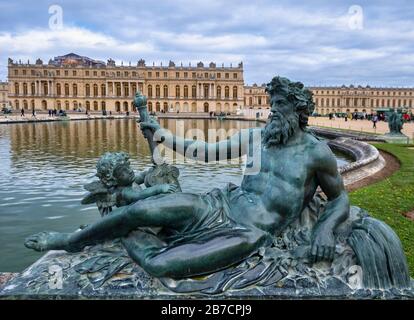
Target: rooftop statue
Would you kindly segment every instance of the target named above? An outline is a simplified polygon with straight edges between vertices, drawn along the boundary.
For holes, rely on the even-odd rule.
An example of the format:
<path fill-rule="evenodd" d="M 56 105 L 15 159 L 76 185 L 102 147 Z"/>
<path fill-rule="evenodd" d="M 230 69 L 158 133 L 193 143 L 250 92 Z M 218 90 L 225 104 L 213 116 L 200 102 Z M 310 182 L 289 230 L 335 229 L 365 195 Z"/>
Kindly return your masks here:
<path fill-rule="evenodd" d="M 43 232 L 29 237 L 25 243 L 27 247 L 38 251 L 61 250 L 80 252 L 87 246 L 92 246 L 108 240 L 120 239 L 130 258 L 148 274 L 160 281 L 165 288 L 180 293 L 198 292 L 212 294 L 249 288 L 269 288 L 295 286 L 307 281 L 318 286 L 340 286 L 382 289 L 411 287 L 406 260 L 398 237 L 386 224 L 371 217 L 361 208 L 351 207 L 333 153 L 327 145 L 307 130 L 308 118 L 314 109 L 311 92 L 300 83 L 276 76 L 267 86 L 272 113 L 265 127 L 243 130 L 229 139 L 215 143 L 209 143 L 168 136 L 155 120 L 144 116 L 140 125 L 147 138 L 185 155 L 189 154 L 207 162 L 250 155 L 255 136 L 259 138 L 260 169 L 254 174 L 246 174 L 240 186 L 230 184 L 221 189 L 216 188 L 205 194 L 184 193 L 174 187 L 168 190 L 158 190 L 143 198 L 142 191 L 128 189 L 133 182 L 143 182 L 132 174 L 128 164 L 109 170 L 103 170 L 105 159 L 128 157 L 108 154 L 101 159 L 97 172 L 107 172 L 100 175 L 99 189 L 104 189 L 89 196 L 88 201 L 102 201 L 101 194 L 115 195 L 120 207 L 105 213 L 102 219 L 74 233 Z M 146 104 L 145 98 L 138 92 L 133 103 L 141 113 Z M 92 268 L 80 266 L 83 273 Z M 206 156 L 214 152 L 214 157 Z M 125 186 L 129 191 L 122 191 Z M 147 186 L 154 187 L 157 183 Z"/>

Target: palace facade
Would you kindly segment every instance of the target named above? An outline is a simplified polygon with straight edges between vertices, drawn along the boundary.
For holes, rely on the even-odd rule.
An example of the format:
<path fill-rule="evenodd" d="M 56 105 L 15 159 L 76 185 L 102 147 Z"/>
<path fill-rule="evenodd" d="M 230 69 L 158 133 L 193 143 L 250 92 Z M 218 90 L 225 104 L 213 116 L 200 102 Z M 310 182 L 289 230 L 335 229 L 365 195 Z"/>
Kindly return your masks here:
<path fill-rule="evenodd" d="M 94 60 L 71 53 L 67 55 L 56 57 L 45 64 L 40 58 L 34 63 L 8 60 L 8 83 L 0 82 L 0 107 L 9 103 L 15 109 L 29 109 L 46 110 L 50 109 L 103 111 L 124 112 L 133 111 L 132 100 L 137 89 L 148 97 L 148 110 L 156 112 L 218 112 L 233 113 L 241 109 L 266 109 L 270 107 L 264 84 L 260 85 L 254 84 L 250 86 L 244 84 L 243 63 L 233 66 L 218 66 L 212 62 L 207 65 L 200 62 L 193 66 L 176 65 L 172 60 L 167 66 L 147 66 L 144 60 L 140 60 L 134 65 L 116 65 L 112 58 L 106 62 Z M 314 93 L 315 113 L 322 115 L 333 113 L 360 112 L 373 113 L 379 110 L 389 108 L 401 108 L 410 113 L 414 111 L 414 88 L 379 88 L 367 86 L 351 86 L 334 87 L 308 87 Z"/>
<path fill-rule="evenodd" d="M 310 87 L 314 95 L 315 108 L 315 112 L 319 114 L 324 115 L 331 113 L 347 113 L 354 112 L 373 113 L 391 108 L 400 108 L 409 113 L 414 112 L 414 88 L 398 88 L 362 86 L 343 86 L 339 87 Z"/>
<path fill-rule="evenodd" d="M 8 87 L 8 83 L 6 82 L 1 82 L 0 80 L 0 109 L 4 107 L 8 106 L 8 92 L 9 88 Z"/>
<path fill-rule="evenodd" d="M 373 113 L 391 108 L 399 108 L 409 113 L 414 113 L 414 88 L 393 88 L 387 87 L 355 86 L 352 85 L 348 86 L 343 86 L 337 87 L 307 87 L 312 91 L 315 104 L 315 113 L 319 115 L 326 115 L 330 113 L 349 113 L 358 112 Z M 245 106 L 254 109 L 264 109 L 270 107 L 268 98 L 265 92 L 265 85 L 259 86 L 255 85 L 245 87 Z M 263 101 L 267 102 L 263 105 Z"/>
<path fill-rule="evenodd" d="M 35 64 L 16 62 L 9 58 L 8 63 L 9 97 L 10 104 L 16 109 L 31 109 L 46 110 L 50 109 L 103 111 L 124 112 L 132 111 L 132 102 L 135 91 L 140 90 L 148 99 L 148 110 L 156 112 L 234 112 L 239 108 L 243 107 L 243 92 L 244 80 L 242 62 L 234 67 L 218 66 L 212 62 L 206 66 L 201 62 L 194 66 L 175 65 L 171 60 L 167 66 L 147 66 L 144 60 L 139 60 L 136 65 L 116 65 L 114 60 L 109 59 L 106 63 L 71 53 L 67 55 L 56 57 L 45 64 L 42 60 L 38 59 Z"/>
<path fill-rule="evenodd" d="M 270 107 L 269 97 L 267 93 L 265 91 L 265 83 L 260 86 L 256 84 L 250 85 L 252 86 L 246 85 L 244 88 L 244 105 L 245 107 L 258 109 L 266 108 Z"/>

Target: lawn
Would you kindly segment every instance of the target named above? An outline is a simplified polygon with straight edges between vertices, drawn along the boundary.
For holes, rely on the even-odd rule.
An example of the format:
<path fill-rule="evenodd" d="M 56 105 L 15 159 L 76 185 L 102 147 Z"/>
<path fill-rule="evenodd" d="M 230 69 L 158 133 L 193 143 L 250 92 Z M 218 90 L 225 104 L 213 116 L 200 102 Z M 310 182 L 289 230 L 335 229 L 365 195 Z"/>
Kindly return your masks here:
<path fill-rule="evenodd" d="M 411 276 L 414 277 L 414 222 L 403 216 L 403 214 L 414 210 L 414 146 L 389 144 L 382 143 L 373 145 L 378 148 L 394 155 L 401 161 L 401 168 L 390 177 L 382 181 L 366 187 L 353 191 L 350 195 L 351 204 L 366 209 L 372 216 L 385 222 L 394 229 L 400 238 L 407 258 L 410 270 Z"/>

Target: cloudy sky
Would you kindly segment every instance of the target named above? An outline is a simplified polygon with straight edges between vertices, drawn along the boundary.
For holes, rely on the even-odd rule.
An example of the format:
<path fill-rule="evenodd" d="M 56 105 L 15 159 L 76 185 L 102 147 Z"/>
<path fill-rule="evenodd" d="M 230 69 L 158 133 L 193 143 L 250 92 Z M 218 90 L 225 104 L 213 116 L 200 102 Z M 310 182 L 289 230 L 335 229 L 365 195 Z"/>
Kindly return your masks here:
<path fill-rule="evenodd" d="M 414 0 L 332 1 L 228 0 L 156 0 L 124 0 L 112 1 L 80 0 L 62 1 L 0 0 L 0 79 L 7 78 L 7 58 L 33 61 L 39 57 L 46 61 L 55 56 L 73 52 L 106 61 L 110 57 L 119 62 L 134 63 L 142 57 L 149 64 L 167 64 L 170 59 L 179 64 L 216 61 L 218 65 L 243 62 L 245 67 L 245 80 L 247 84 L 268 82 L 274 75 L 282 75 L 312 85 L 370 84 L 376 86 L 414 86 Z M 63 20 L 59 20 L 59 14 L 52 5 L 61 6 Z"/>

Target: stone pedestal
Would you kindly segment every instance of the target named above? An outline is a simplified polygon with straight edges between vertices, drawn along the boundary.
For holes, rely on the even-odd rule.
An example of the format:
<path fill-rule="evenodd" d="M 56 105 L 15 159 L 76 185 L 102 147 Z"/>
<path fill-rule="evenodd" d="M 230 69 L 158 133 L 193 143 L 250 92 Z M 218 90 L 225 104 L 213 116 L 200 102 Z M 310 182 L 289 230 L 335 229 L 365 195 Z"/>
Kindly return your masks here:
<path fill-rule="evenodd" d="M 6 283 L 0 290 L 0 299 L 144 299 L 283 299 L 414 299 L 413 289 L 401 290 L 394 289 L 388 290 L 370 290 L 358 288 L 360 283 L 357 276 L 350 276 L 347 280 L 339 276 L 329 275 L 330 269 L 328 264 L 320 263 L 316 270 L 303 270 L 304 274 L 292 273 L 284 274 L 279 281 L 267 286 L 250 285 L 240 290 L 227 290 L 218 294 L 207 294 L 198 292 L 176 293 L 165 286 L 166 281 L 175 282 L 171 280 L 161 280 L 151 277 L 129 258 L 119 242 L 111 242 L 106 244 L 87 248 L 81 253 L 71 254 L 61 251 L 51 251 L 23 272 Z M 193 281 L 201 281 L 199 277 Z M 320 278 L 323 273 L 324 279 Z"/>
<path fill-rule="evenodd" d="M 383 135 L 384 140 L 389 143 L 400 144 L 409 144 L 409 137 L 403 134 L 392 134 L 388 133 L 388 134 Z"/>

